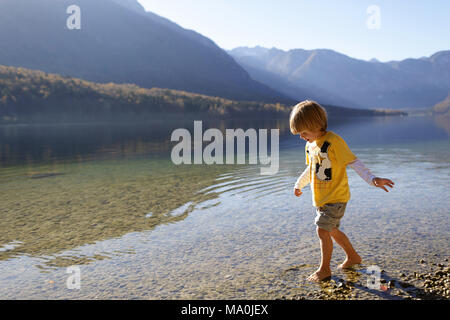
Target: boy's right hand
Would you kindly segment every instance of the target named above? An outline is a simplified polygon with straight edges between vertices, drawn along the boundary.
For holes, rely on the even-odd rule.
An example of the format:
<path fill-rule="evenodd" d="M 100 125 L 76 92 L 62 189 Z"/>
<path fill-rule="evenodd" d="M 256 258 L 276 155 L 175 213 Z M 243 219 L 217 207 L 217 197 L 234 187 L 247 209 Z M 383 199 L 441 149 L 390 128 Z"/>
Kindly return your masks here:
<path fill-rule="evenodd" d="M 300 189 L 296 189 L 295 187 L 294 192 L 294 193 L 298 198 L 301 194 L 302 196 L 302 193 Z"/>

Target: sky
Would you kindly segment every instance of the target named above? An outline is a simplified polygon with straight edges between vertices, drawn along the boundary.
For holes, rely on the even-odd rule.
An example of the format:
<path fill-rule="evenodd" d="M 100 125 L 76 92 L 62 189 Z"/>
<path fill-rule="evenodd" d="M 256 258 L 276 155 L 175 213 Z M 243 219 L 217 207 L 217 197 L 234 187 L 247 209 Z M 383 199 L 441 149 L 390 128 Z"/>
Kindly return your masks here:
<path fill-rule="evenodd" d="M 147 10 L 169 19 L 186 29 L 191 29 L 211 39 L 222 49 L 229 50 L 241 46 L 260 46 L 270 48 L 275 47 L 283 50 L 298 49 L 331 49 L 357 59 L 368 60 L 375 58 L 382 62 L 429 56 L 438 51 L 450 49 L 450 1 L 446 0 L 339 0 L 164 0 L 138 0 Z"/>

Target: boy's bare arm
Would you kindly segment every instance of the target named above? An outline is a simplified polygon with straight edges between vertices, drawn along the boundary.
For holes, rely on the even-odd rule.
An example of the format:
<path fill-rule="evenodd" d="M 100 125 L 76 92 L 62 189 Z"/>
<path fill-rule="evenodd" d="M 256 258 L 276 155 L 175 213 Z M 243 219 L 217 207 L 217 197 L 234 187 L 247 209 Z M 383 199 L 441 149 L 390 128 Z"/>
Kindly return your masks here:
<path fill-rule="evenodd" d="M 389 179 L 377 177 L 376 176 L 373 180 L 374 185 L 377 187 L 381 188 L 387 192 L 389 192 L 387 188 L 384 187 L 386 186 L 390 186 L 388 187 L 393 188 L 394 184 L 394 182 Z"/>

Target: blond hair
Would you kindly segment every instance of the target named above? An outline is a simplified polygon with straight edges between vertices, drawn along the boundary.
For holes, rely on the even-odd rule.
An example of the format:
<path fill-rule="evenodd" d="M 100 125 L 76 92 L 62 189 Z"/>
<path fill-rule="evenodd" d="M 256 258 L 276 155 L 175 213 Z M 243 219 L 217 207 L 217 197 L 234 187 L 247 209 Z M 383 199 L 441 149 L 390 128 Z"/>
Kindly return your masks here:
<path fill-rule="evenodd" d="M 306 100 L 301 102 L 294 106 L 290 114 L 290 129 L 293 134 L 298 134 L 302 131 L 305 130 L 316 131 L 314 130 L 326 131 L 327 127 L 327 114 L 325 109 L 321 105 L 314 101 Z"/>

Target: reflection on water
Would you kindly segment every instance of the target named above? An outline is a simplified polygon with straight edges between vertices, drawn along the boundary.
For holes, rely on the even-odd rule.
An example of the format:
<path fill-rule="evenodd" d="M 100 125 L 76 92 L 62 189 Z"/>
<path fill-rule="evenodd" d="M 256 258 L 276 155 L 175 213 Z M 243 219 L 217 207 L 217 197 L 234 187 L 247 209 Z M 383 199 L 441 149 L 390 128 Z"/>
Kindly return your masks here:
<path fill-rule="evenodd" d="M 21 125 L 6 125 L 0 126 L 0 165 L 4 167 L 9 165 L 63 162 L 98 160 L 116 158 L 128 158 L 141 155 L 149 156 L 160 155 L 169 155 L 171 148 L 174 144 L 170 142 L 171 133 L 178 128 L 185 128 L 193 133 L 193 121 L 181 121 L 127 124 L 110 124 L 106 123 L 90 124 Z M 257 130 L 261 128 L 279 128 L 281 136 L 289 132 L 289 124 L 283 120 L 261 120 L 245 121 L 241 120 L 217 121 L 202 120 L 203 132 L 209 128 L 218 128 L 224 135 L 227 128 L 253 128 Z"/>
<path fill-rule="evenodd" d="M 437 126 L 445 130 L 448 135 L 450 135 L 450 112 L 447 113 L 442 115 L 436 115 L 434 118 L 434 120 Z"/>
<path fill-rule="evenodd" d="M 299 279 L 313 271 L 320 255 L 314 232 L 310 193 L 308 188 L 300 200 L 292 196 L 292 187 L 298 174 L 304 167 L 304 143 L 290 134 L 288 119 L 267 121 L 203 121 L 203 128 L 215 127 L 224 132 L 226 128 L 280 128 L 280 171 L 274 176 L 261 176 L 258 165 L 174 165 L 170 160 L 170 133 L 177 128 L 186 128 L 192 132 L 194 123 L 188 122 L 126 126 L 116 125 L 0 126 L 0 297 L 111 298 L 273 298 L 283 293 L 309 290 L 312 286 Z M 450 168 L 449 140 L 446 131 L 436 126 L 432 117 L 363 119 L 350 123 L 342 120 L 330 122 L 330 128 L 344 137 L 354 152 L 376 173 L 394 179 L 397 188 L 388 195 L 372 190 L 353 172 L 349 171 L 352 198 L 343 227 L 370 263 L 408 266 L 407 257 L 421 252 L 448 253 L 448 195 Z M 64 268 L 72 265 L 83 266 L 84 291 L 67 292 Z M 50 288 L 42 285 L 49 275 L 61 286 Z M 411 244 L 421 238 L 420 246 Z"/>

